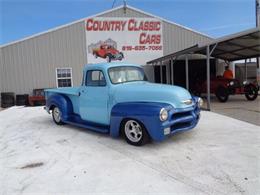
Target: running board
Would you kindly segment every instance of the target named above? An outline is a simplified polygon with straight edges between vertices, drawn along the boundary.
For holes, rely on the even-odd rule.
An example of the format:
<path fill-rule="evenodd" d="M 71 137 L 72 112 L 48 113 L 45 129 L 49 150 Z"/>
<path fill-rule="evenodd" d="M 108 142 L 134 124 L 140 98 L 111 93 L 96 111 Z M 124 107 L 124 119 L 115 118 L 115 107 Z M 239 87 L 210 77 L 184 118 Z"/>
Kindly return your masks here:
<path fill-rule="evenodd" d="M 109 131 L 109 126 L 104 125 L 100 124 L 87 121 L 81 119 L 81 117 L 75 114 L 71 115 L 70 115 L 67 120 L 65 120 L 62 122 L 69 124 L 84 128 L 95 131 L 103 133 L 108 133 Z"/>

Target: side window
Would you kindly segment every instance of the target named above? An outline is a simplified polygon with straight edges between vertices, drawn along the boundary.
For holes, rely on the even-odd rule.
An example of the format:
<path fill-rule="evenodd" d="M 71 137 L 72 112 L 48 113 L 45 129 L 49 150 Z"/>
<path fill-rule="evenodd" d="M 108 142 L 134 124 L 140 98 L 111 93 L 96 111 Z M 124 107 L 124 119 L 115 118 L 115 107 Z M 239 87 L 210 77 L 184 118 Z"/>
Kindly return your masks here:
<path fill-rule="evenodd" d="M 104 76 L 102 72 L 97 70 L 92 70 L 94 71 L 89 71 L 87 72 L 86 83 L 85 81 L 86 86 L 106 86 L 106 81 Z"/>

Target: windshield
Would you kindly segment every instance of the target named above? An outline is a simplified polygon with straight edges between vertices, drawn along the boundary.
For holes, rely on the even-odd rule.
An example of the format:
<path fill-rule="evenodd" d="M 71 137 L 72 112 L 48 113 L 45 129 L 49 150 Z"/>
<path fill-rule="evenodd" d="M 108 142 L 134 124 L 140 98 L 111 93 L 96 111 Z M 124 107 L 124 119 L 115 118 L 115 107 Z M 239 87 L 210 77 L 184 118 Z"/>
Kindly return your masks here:
<path fill-rule="evenodd" d="M 108 71 L 110 79 L 113 84 L 124 83 L 124 82 L 141 81 L 147 81 L 147 79 L 144 72 L 142 68 L 131 66 L 125 66 L 121 67 L 114 67 L 109 69 Z"/>

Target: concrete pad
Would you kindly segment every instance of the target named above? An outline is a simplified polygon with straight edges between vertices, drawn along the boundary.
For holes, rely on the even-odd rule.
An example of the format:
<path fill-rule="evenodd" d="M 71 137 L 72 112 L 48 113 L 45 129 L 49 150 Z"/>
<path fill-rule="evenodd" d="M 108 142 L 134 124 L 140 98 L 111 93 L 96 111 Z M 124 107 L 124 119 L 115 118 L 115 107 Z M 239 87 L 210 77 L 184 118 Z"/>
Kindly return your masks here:
<path fill-rule="evenodd" d="M 0 111 L 4 110 L 5 108 L 0 107 Z"/>
<path fill-rule="evenodd" d="M 235 118 L 244 121 L 260 126 L 260 97 L 253 101 L 248 101 L 245 97 L 244 95 L 231 95 L 228 101 L 224 103 L 219 102 L 215 97 L 212 98 L 211 107 L 213 112 L 214 112 Z"/>
<path fill-rule="evenodd" d="M 202 118 L 198 126 L 191 131 L 177 134 L 160 143 L 153 143 L 140 147 L 129 146 L 123 139 L 114 139 L 108 136 L 68 125 L 58 126 L 53 123 L 51 116 L 46 113 L 41 106 L 28 108 L 20 107 L 13 107 L 0 112 L 0 194 L 114 194 L 188 194 L 192 195 L 201 194 L 251 194 L 260 194 L 260 181 L 259 177 L 260 171 L 260 127 L 244 122 L 211 112 L 202 112 Z"/>

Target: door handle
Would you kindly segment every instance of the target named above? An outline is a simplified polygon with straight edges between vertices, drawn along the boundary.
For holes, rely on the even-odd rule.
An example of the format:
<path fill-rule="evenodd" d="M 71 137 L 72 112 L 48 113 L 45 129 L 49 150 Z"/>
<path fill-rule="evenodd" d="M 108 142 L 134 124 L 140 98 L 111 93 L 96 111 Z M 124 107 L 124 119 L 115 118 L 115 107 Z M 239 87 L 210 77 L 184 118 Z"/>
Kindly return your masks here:
<path fill-rule="evenodd" d="M 81 90 L 78 95 L 80 96 L 83 92 L 84 93 L 86 92 L 84 90 Z"/>

